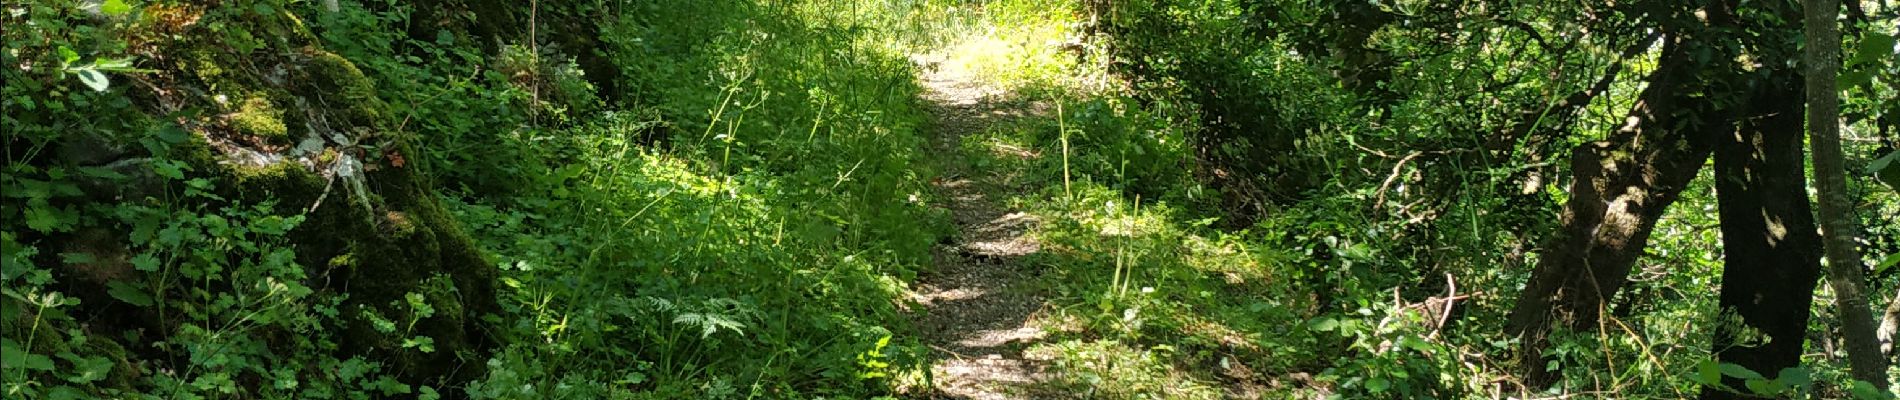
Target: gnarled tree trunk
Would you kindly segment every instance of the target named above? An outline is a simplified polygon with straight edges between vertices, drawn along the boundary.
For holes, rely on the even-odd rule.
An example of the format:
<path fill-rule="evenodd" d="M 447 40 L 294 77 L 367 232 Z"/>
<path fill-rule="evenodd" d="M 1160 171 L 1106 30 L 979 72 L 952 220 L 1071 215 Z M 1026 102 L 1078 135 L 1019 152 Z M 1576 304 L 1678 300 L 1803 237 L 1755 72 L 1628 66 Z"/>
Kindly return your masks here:
<path fill-rule="evenodd" d="M 1717 0 L 1700 9 L 1708 18 L 1687 19 L 1678 17 L 1659 24 L 1666 37 L 1658 68 L 1628 115 L 1627 123 L 1606 139 L 1574 148 L 1570 167 L 1574 176 L 1558 232 L 1540 250 L 1541 257 L 1509 318 L 1507 329 L 1522 339 L 1519 358 L 1528 387 L 1546 387 L 1562 375 L 1547 368 L 1543 354 L 1554 328 L 1588 332 L 1599 328 L 1601 315 L 1626 280 L 1661 215 L 1695 176 L 1712 151 L 1712 130 L 1733 126 L 1733 114 L 1715 100 L 1735 98 L 1737 70 L 1731 61 L 1734 51 L 1712 26 L 1733 25 L 1732 4 Z"/>
<path fill-rule="evenodd" d="M 1594 330 L 1607 303 L 1622 286 L 1660 216 L 1695 175 L 1712 150 L 1706 134 L 1692 130 L 1673 127 L 1724 124 L 1724 120 L 1708 113 L 1685 111 L 1688 93 L 1699 91 L 1692 76 L 1696 69 L 1679 37 L 1671 37 L 1660 67 L 1629 116 L 1629 123 L 1606 140 L 1587 144 L 1573 150 L 1571 168 L 1574 175 L 1558 234 L 1541 251 L 1541 258 L 1511 314 L 1508 329 L 1522 338 L 1522 360 L 1529 386 L 1543 387 L 1559 376 L 1545 368 L 1542 355 L 1554 326 L 1577 331 Z"/>

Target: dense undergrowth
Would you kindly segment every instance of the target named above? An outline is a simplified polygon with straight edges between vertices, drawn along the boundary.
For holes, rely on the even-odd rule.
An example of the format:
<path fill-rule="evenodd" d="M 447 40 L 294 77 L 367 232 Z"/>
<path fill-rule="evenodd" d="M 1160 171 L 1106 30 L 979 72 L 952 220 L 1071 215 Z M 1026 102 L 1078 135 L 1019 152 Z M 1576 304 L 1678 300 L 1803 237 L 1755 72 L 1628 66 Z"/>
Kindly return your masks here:
<path fill-rule="evenodd" d="M 1550 173 L 1540 160 L 1483 161 L 1460 154 L 1473 126 L 1483 126 L 1509 110 L 1472 109 L 1462 97 L 1477 93 L 1504 99 L 1550 89 L 1520 85 L 1498 91 L 1479 76 L 1432 73 L 1476 68 L 1509 71 L 1528 54 L 1473 47 L 1434 49 L 1428 39 L 1387 31 L 1372 48 L 1427 55 L 1402 64 L 1380 90 L 1357 87 L 1342 59 L 1301 55 L 1299 29 L 1275 36 L 1259 35 L 1248 5 L 1225 1 L 1115 3 L 1090 14 L 1092 3 L 1017 1 L 988 4 L 987 29 L 973 33 L 947 65 L 971 70 L 1049 113 L 966 139 L 968 153 L 991 156 L 978 162 L 1027 171 L 1023 185 L 1037 189 L 1013 200 L 1048 221 L 1035 233 L 1048 247 L 1032 261 L 1045 271 L 1063 321 L 1045 326 L 1058 334 L 1030 351 L 1054 360 L 1060 389 L 1109 398 L 1303 397 L 1328 394 L 1348 398 L 1448 398 L 1523 395 L 1513 374 L 1515 339 L 1497 333 L 1524 278 L 1540 233 L 1550 231 L 1563 193 L 1553 185 L 1516 194 L 1510 185 L 1525 173 Z M 1840 356 L 1820 350 L 1808 356 L 1813 369 L 1756 375 L 1710 361 L 1708 336 L 1726 319 L 1716 311 L 1714 291 L 1721 278 L 1721 251 L 1707 171 L 1683 201 L 1665 216 L 1634 285 L 1619 303 L 1613 324 L 1600 332 L 1563 336 L 1546 356 L 1551 364 L 1577 365 L 1552 392 L 1627 398 L 1686 398 L 1721 375 L 1758 377 L 1784 395 L 1846 396 L 1848 382 Z M 1856 189 L 1870 242 L 1869 265 L 1891 265 L 1895 193 L 1872 184 Z M 1639 88 L 1618 84 L 1582 117 L 1579 132 L 1603 131 L 1623 122 L 1619 112 Z M 1869 140 L 1855 151 L 1869 181 L 1888 151 Z M 1829 302 L 1816 302 L 1816 332 L 1832 324 Z M 1882 89 L 1869 86 L 1860 107 L 1884 108 Z M 1877 293 L 1890 292 L 1892 276 L 1879 267 Z M 1543 81 L 1531 84 L 1582 85 L 1588 82 Z M 1091 14 L 1107 20 L 1093 26 L 1083 22 Z M 1654 68 L 1637 62 L 1633 74 Z"/>
<path fill-rule="evenodd" d="M 935 173 L 911 55 L 934 50 L 1036 114 L 964 138 L 975 167 L 1022 172 L 1010 205 L 1040 216 L 1042 251 L 1030 258 L 1053 305 L 1049 336 L 1028 349 L 1054 372 L 1044 391 L 1088 398 L 1456 398 L 1564 395 L 1681 399 L 1726 375 L 1786 386 L 1783 396 L 1847 396 L 1852 390 L 1832 337 L 1816 336 L 1800 370 L 1745 372 L 1711 361 L 1710 337 L 1726 318 L 1715 303 L 1723 262 L 1708 171 L 1665 216 L 1604 330 L 1558 334 L 1544 361 L 1569 367 L 1553 392 L 1521 391 L 1503 321 L 1566 194 L 1556 182 L 1561 164 L 1537 157 L 1595 138 L 1580 133 L 1493 161 L 1470 134 L 1554 93 L 1591 85 L 1592 73 L 1540 79 L 1525 61 L 1595 72 L 1624 60 L 1544 54 L 1524 32 L 1452 39 L 1396 28 L 1356 38 L 1407 59 L 1377 77 L 1349 75 L 1363 55 L 1318 53 L 1326 23 L 1264 28 L 1245 1 L 663 1 L 551 4 L 486 1 L 131 1 L 9 3 L 4 8 L 5 208 L 0 214 L 0 396 L 15 398 L 864 398 L 926 391 L 931 353 L 908 323 L 907 289 L 950 228 L 928 186 Z M 1877 138 L 1849 145 L 1875 295 L 1893 292 L 1900 202 L 1873 171 L 1895 159 Z M 1575 132 L 1603 132 L 1619 125 L 1640 84 L 1617 81 L 1578 116 Z M 1878 116 L 1895 99 L 1890 72 L 1848 96 L 1848 111 Z M 1815 302 L 1814 333 L 1837 324 L 1827 301 Z M 1625 74 L 1655 70 L 1654 54 L 1637 54 Z M 1293 2 L 1288 8 L 1318 19 L 1320 5 Z"/>
<path fill-rule="evenodd" d="M 921 122 L 912 70 L 901 47 L 914 40 L 884 6 L 858 3 L 631 2 L 564 5 L 362 2 L 56 3 L 8 4 L 7 63 L 7 71 L 6 397 L 304 398 L 457 397 L 488 398 L 718 398 L 857 397 L 890 392 L 898 379 L 915 379 L 924 360 L 896 300 L 944 229 L 923 184 L 932 174 L 919 149 Z M 327 261 L 297 257 L 310 210 L 386 210 L 378 175 L 354 178 L 376 168 L 412 170 L 439 189 L 441 206 L 493 266 L 497 308 L 473 315 L 488 344 L 435 349 L 446 338 L 426 333 L 477 295 L 446 284 L 420 284 L 379 313 L 343 306 L 359 290 L 329 284 L 329 273 L 387 255 L 360 251 Z M 267 158 L 309 134 L 321 145 L 342 147 L 285 170 L 317 169 L 321 197 L 262 192 L 232 198 L 231 190 L 263 190 L 220 176 L 199 143 L 226 127 Z M 304 68 L 276 54 L 332 52 L 364 85 L 284 94 L 282 70 Z M 318 118 L 297 115 L 307 101 L 358 108 L 365 121 L 331 138 L 318 133 Z M 97 323 L 130 306 L 160 310 L 151 325 Z M 94 186 L 131 185 L 152 174 L 162 179 L 155 190 L 102 198 Z M 400 345 L 355 347 L 357 323 L 400 337 Z M 83 146 L 127 147 L 136 164 L 86 158 Z M 400 358 L 445 353 L 429 362 L 454 373 L 419 373 Z M 94 238 L 96 249 L 64 244 L 75 237 Z M 376 230 L 406 223 L 393 212 Z M 168 83 L 203 75 L 202 85 Z M 369 232 L 334 230 L 322 235 L 365 235 Z"/>
<path fill-rule="evenodd" d="M 498 255 L 515 319 L 510 328 L 527 341 L 503 349 L 491 373 L 475 391 L 500 396 L 595 398 L 645 389 L 660 397 L 734 396 L 797 397 L 882 392 L 893 378 L 914 372 L 922 360 L 894 302 L 939 232 L 923 197 L 929 170 L 920 168 L 916 91 L 905 58 L 860 36 L 846 4 L 789 7 L 738 6 L 728 10 L 654 5 L 607 29 L 611 53 L 631 55 L 617 65 L 635 94 L 621 101 L 642 108 L 613 112 L 569 127 L 505 139 L 537 152 L 518 196 L 468 197 L 452 210 Z M 540 393 L 516 393 L 520 387 L 539 387 Z"/>

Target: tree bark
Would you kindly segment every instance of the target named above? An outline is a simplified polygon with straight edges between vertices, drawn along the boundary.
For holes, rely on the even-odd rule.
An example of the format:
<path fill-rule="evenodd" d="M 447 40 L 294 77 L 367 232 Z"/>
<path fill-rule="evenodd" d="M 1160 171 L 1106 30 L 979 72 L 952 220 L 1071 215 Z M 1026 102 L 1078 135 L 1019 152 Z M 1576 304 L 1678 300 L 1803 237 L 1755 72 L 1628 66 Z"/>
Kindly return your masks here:
<path fill-rule="evenodd" d="M 1714 166 L 1725 263 L 1719 303 L 1723 316 L 1736 315 L 1742 324 L 1760 331 L 1766 342 L 1744 341 L 1738 325 L 1717 324 L 1712 350 L 1721 362 L 1734 363 L 1773 378 L 1781 369 L 1799 365 L 1814 292 L 1820 272 L 1821 242 L 1806 193 L 1802 129 L 1802 103 L 1786 100 L 1801 96 L 1801 75 L 1791 69 L 1774 70 L 1749 101 L 1749 115 L 1732 135 L 1720 135 L 1715 147 Z M 1732 399 L 1743 395 L 1705 386 L 1701 399 Z M 1728 377 L 1723 383 L 1733 389 L 1746 391 L 1744 381 Z"/>
<path fill-rule="evenodd" d="M 1887 388 L 1886 361 L 1880 352 L 1874 323 L 1861 285 L 1863 281 L 1861 257 L 1855 243 L 1856 229 L 1846 188 L 1846 178 L 1839 132 L 1839 99 L 1835 81 L 1838 70 L 1840 38 L 1836 19 L 1839 7 L 1839 0 L 1807 0 L 1806 5 L 1805 31 L 1808 42 L 1805 58 L 1807 68 L 1808 126 L 1812 137 L 1814 173 L 1818 182 L 1819 215 L 1829 269 L 1829 283 L 1835 292 L 1852 375 L 1858 380 L 1867 381 L 1882 389 Z"/>

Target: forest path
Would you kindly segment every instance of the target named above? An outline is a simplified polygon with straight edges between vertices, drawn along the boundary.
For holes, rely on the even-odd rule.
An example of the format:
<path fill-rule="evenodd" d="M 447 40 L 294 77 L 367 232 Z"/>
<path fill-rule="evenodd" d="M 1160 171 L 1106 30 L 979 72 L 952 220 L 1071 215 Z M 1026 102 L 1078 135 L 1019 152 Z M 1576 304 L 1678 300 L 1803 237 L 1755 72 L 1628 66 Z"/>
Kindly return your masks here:
<path fill-rule="evenodd" d="M 934 115 L 935 131 L 930 144 L 944 170 L 934 189 L 953 215 L 958 231 L 952 242 L 935 247 L 933 254 L 934 269 L 920 277 L 915 299 L 926 309 L 919 323 L 939 360 L 931 367 L 935 390 L 926 396 L 936 399 L 1004 399 L 1049 397 L 1033 393 L 1046 376 L 1044 361 L 1026 358 L 1023 350 L 1044 336 L 1036 321 L 1048 304 L 1029 283 L 1035 275 L 1023 258 L 1040 250 L 1040 246 L 1028 233 L 1038 222 L 1034 216 L 1004 205 L 1008 193 L 1024 189 L 1011 183 L 1021 172 L 974 161 L 980 157 L 1035 157 L 1027 152 L 999 150 L 993 155 L 971 154 L 974 150 L 963 144 L 965 135 L 979 134 L 993 124 L 1038 115 L 1033 105 L 1009 101 L 1007 93 L 981 85 L 971 73 L 946 65 L 943 55 L 914 56 L 924 74 L 921 78 Z"/>

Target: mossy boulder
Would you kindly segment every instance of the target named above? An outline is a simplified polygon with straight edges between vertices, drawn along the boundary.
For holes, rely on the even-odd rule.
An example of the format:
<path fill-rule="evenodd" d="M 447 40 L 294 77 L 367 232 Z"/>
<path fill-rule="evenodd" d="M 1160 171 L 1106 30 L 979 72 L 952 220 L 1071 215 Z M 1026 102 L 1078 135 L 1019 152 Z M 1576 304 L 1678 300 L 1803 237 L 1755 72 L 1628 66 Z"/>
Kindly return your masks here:
<path fill-rule="evenodd" d="M 414 170 L 387 161 L 387 155 L 410 152 L 409 146 L 388 133 L 387 109 L 378 98 L 374 84 L 348 59 L 308 46 L 291 59 L 295 85 L 273 89 L 289 100 L 271 100 L 269 105 L 295 104 L 282 113 L 307 117 L 308 124 L 282 124 L 281 120 L 264 122 L 283 129 L 285 141 L 321 143 L 321 149 L 243 148 L 238 143 L 213 147 L 224 153 L 199 167 L 218 172 L 230 197 L 243 202 L 275 200 L 280 214 L 305 214 L 305 221 L 288 235 L 309 275 L 341 278 L 328 286 L 347 295 L 340 347 L 355 354 L 375 354 L 390 365 L 396 374 L 411 382 L 464 381 L 484 375 L 485 354 L 494 344 L 481 317 L 499 313 L 493 287 L 495 267 L 479 253 L 454 220 L 439 205 L 428 182 Z M 420 296 L 433 312 L 417 314 L 410 295 Z M 408 329 L 389 330 L 377 320 L 394 321 Z M 413 346 L 419 337 L 427 337 L 431 346 Z"/>
<path fill-rule="evenodd" d="M 130 46 L 141 73 L 113 74 L 112 91 L 70 96 L 126 104 L 122 113 L 81 114 L 59 122 L 75 127 L 91 127 L 80 118 L 111 118 L 125 129 L 80 130 L 58 137 L 34 166 L 101 175 L 77 178 L 78 193 L 48 209 L 96 211 L 82 206 L 150 206 L 170 212 L 206 214 L 238 209 L 253 217 L 256 204 L 274 204 L 277 216 L 301 215 L 303 221 L 281 238 L 269 233 L 271 245 L 293 250 L 311 301 L 326 310 L 337 300 L 336 316 L 313 310 L 311 320 L 341 319 L 343 326 L 264 327 L 245 334 L 246 346 L 285 356 L 284 362 L 359 356 L 378 362 L 403 383 L 453 387 L 486 374 L 484 362 L 495 344 L 490 316 L 502 313 L 495 297 L 495 269 L 438 202 L 435 190 L 426 177 L 400 160 L 416 152 L 393 128 L 399 115 L 384 103 L 373 79 L 351 59 L 326 50 L 313 30 L 332 29 L 299 4 L 267 2 L 240 6 L 214 3 L 146 4 L 139 19 L 82 37 L 105 44 L 129 31 L 142 38 Z M 40 230 L 22 241 L 50 251 L 33 258 L 34 264 L 56 265 L 65 254 L 105 255 L 114 264 L 74 262 L 59 269 L 58 288 L 85 303 L 44 310 L 72 315 L 37 325 L 38 310 L 18 299 L 0 299 L 0 329 L 9 338 L 35 338 L 25 344 L 33 354 L 76 353 L 109 357 L 118 366 L 95 386 L 130 390 L 142 373 L 175 374 L 196 355 L 164 339 L 191 326 L 177 318 L 143 318 L 135 304 L 107 292 L 113 283 L 152 281 L 151 276 L 123 271 L 123 256 L 150 244 L 103 214 L 88 214 L 83 227 L 100 229 L 101 246 L 81 247 L 78 233 Z M 497 38 L 526 26 L 529 4 L 484 0 L 433 0 L 407 6 L 422 15 L 482 22 L 467 25 L 410 23 L 432 36 L 444 31 L 473 43 L 500 43 Z M 542 27 L 553 21 L 579 21 L 583 5 L 542 5 Z M 243 384 L 258 384 L 262 371 L 234 372 Z M 199 291 L 217 292 L 253 282 L 221 282 Z M 117 56 L 114 46 L 87 46 L 79 51 Z M 244 263 L 257 254 L 239 251 L 220 262 Z M 379 326 L 376 319 L 402 321 L 402 330 Z M 594 30 L 594 25 L 569 23 L 565 29 Z M 176 294 L 177 288 L 159 288 L 151 294 Z M 216 193 L 182 195 L 188 188 Z M 108 389 L 89 395 L 112 397 Z M 425 336 L 430 346 L 413 345 Z"/>
<path fill-rule="evenodd" d="M 272 104 L 270 100 L 260 96 L 247 98 L 237 105 L 236 110 L 228 116 L 229 124 L 241 135 L 255 138 L 265 143 L 280 144 L 288 144 L 290 140 L 287 127 L 284 121 L 284 111 Z"/>

